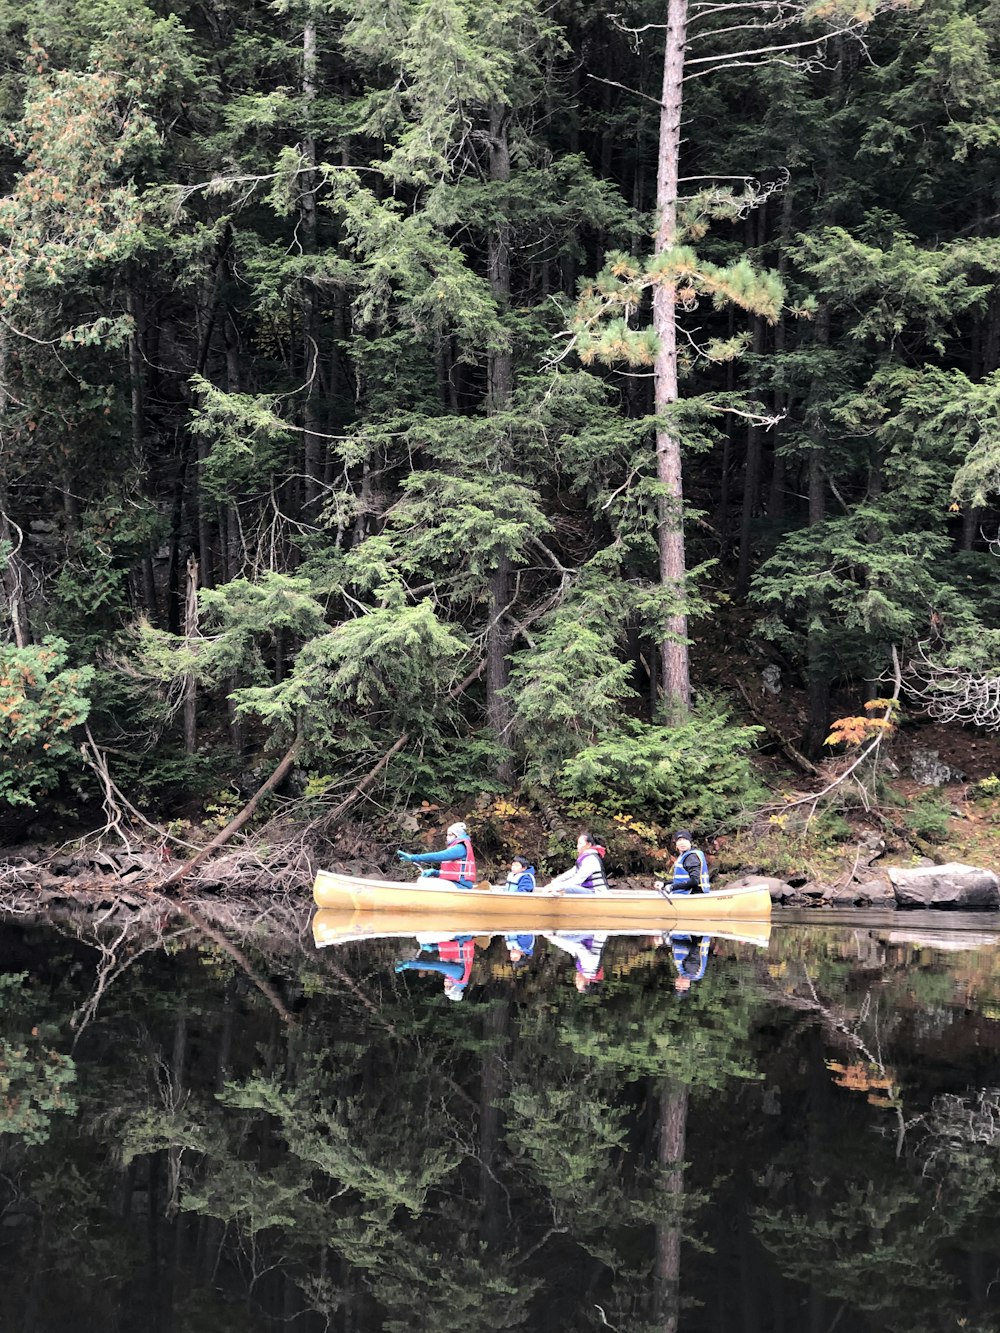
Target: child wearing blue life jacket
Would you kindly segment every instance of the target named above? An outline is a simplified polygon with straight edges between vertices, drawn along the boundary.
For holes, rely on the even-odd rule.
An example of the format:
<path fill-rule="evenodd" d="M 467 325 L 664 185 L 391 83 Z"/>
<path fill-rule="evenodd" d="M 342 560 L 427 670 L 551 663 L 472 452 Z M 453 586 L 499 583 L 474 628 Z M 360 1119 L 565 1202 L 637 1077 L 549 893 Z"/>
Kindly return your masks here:
<path fill-rule="evenodd" d="M 507 893 L 533 893 L 536 885 L 535 868 L 529 865 L 527 859 L 520 855 L 515 855 L 512 859 L 504 888 Z"/>

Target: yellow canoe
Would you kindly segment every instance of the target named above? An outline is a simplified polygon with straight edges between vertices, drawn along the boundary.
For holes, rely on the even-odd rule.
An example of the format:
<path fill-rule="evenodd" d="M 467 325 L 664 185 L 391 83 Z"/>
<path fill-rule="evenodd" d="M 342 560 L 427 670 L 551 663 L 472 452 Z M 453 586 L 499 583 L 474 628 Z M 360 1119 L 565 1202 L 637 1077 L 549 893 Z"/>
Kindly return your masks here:
<path fill-rule="evenodd" d="M 502 927 L 483 923 L 481 919 L 471 920 L 461 914 L 416 916 L 412 913 L 388 911 L 364 912 L 345 910 L 320 909 L 313 918 L 312 928 L 315 945 L 320 948 L 369 940 L 412 939 L 417 932 L 442 936 L 475 935 L 487 938 L 499 934 L 543 933 L 536 926 L 507 924 Z M 692 933 L 764 947 L 769 943 L 771 927 L 769 919 L 758 922 L 727 919 L 704 918 L 691 927 Z M 600 932 L 616 937 L 637 937 L 647 934 L 667 934 L 670 930 L 652 929 L 645 931 L 636 924 L 629 929 Z M 578 928 L 584 930 L 599 929 L 581 917 Z M 676 923 L 672 927 L 676 934 L 679 928 Z"/>
<path fill-rule="evenodd" d="M 703 894 L 668 897 L 656 891 L 613 891 L 606 895 L 548 894 L 543 890 L 530 894 L 509 894 L 500 890 L 441 887 L 439 881 L 427 880 L 419 884 L 375 880 L 321 871 L 314 882 L 314 897 L 317 907 L 343 912 L 404 914 L 421 922 L 417 929 L 427 929 L 424 919 L 432 917 L 448 923 L 459 919 L 476 932 L 514 929 L 532 931 L 577 929 L 650 931 L 655 932 L 703 921 L 761 921 L 770 919 L 771 899 L 767 886 L 755 885 Z"/>

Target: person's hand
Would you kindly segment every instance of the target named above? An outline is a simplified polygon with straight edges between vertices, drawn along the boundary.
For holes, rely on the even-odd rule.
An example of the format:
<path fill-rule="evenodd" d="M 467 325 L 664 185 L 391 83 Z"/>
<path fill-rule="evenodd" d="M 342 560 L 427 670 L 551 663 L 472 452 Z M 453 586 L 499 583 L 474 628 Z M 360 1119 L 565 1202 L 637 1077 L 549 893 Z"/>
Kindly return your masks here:
<path fill-rule="evenodd" d="M 427 877 L 435 877 L 435 872 L 431 869 L 425 869 L 420 872 L 420 878 Z"/>
<path fill-rule="evenodd" d="M 397 962 L 394 967 L 394 973 L 401 973 L 404 969 L 405 971 L 407 966 L 405 962 Z"/>
<path fill-rule="evenodd" d="M 397 849 L 397 855 L 399 859 L 410 864 L 413 860 L 413 856 L 400 849 Z"/>

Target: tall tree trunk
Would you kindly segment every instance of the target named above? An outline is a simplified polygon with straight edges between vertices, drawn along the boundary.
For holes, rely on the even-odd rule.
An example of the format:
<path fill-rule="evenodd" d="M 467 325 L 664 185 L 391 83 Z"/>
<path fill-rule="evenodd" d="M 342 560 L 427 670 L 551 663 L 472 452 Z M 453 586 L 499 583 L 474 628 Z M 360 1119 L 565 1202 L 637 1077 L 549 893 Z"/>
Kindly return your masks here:
<path fill-rule="evenodd" d="M 741 599 L 745 598 L 749 589 L 751 562 L 751 543 L 754 519 L 758 511 L 759 500 L 762 444 L 763 429 L 757 424 L 750 424 L 747 430 L 746 458 L 740 531 L 739 553 L 736 586 L 736 596 Z M 764 339 L 764 320 L 759 317 L 753 317 L 752 352 L 758 355 L 763 351 Z"/>
<path fill-rule="evenodd" d="M 654 403 L 657 420 L 656 439 L 657 478 L 663 490 L 659 503 L 658 527 L 660 583 L 676 598 L 677 610 L 667 618 L 661 656 L 664 703 L 671 720 L 682 720 L 690 709 L 690 687 L 685 598 L 685 555 L 681 443 L 667 425 L 666 412 L 678 399 L 678 373 L 676 315 L 677 283 L 665 279 L 655 287 L 653 301 L 653 325 L 659 342 L 654 368 Z M 667 24 L 662 83 L 656 199 L 658 222 L 655 241 L 656 256 L 668 251 L 676 241 L 680 138 L 687 0 L 668 0 Z"/>
<path fill-rule="evenodd" d="M 768 504 L 768 515 L 772 523 L 783 516 L 785 500 L 785 460 L 779 451 L 785 423 L 783 418 L 772 430 L 772 466 Z M 780 278 L 784 283 L 788 267 L 788 250 L 792 233 L 794 192 L 790 183 L 784 191 L 778 243 L 777 269 Z M 787 327 L 785 313 L 782 309 L 774 334 L 774 353 L 779 361 L 787 346 Z M 789 406 L 789 395 L 782 388 L 774 391 L 773 405 L 776 414 L 784 418 Z"/>
<path fill-rule="evenodd" d="M 31 641 L 30 623 L 25 592 L 25 566 L 21 556 L 23 533 L 9 516 L 9 499 L 6 478 L 0 473 L 0 541 L 4 546 L 6 553 L 2 568 L 3 587 L 13 631 L 15 645 L 19 648 L 26 648 Z"/>
<path fill-rule="evenodd" d="M 814 594 L 809 605 L 809 627 L 807 631 L 807 723 L 803 746 L 807 756 L 814 758 L 821 753 L 829 722 L 830 684 L 829 667 L 826 657 L 825 633 L 821 625 L 824 603 L 822 597 Z M 822 464 L 821 427 L 814 422 L 813 433 L 815 438 L 808 457 L 808 514 L 810 527 L 816 527 L 825 520 L 825 482 Z M 822 307 L 816 319 L 816 342 L 824 347 L 829 342 L 830 318 L 828 307 Z"/>
<path fill-rule="evenodd" d="M 142 312 L 137 290 L 137 282 L 134 272 L 130 272 L 126 292 L 126 304 L 131 323 L 128 346 L 130 389 L 131 434 L 135 466 L 144 477 L 148 476 L 145 455 L 145 370 L 142 352 Z M 137 580 L 144 612 L 152 625 L 160 623 L 154 573 L 152 549 L 148 546 L 140 559 L 139 576 Z"/>
<path fill-rule="evenodd" d="M 187 650 L 193 650 L 194 646 L 193 642 L 198 633 L 198 604 L 197 599 L 198 577 L 198 561 L 189 553 L 186 570 L 186 584 L 184 630 Z M 195 674 L 191 672 L 185 677 L 184 688 L 183 717 L 185 750 L 187 754 L 195 754 L 197 742 L 197 691 Z"/>
<path fill-rule="evenodd" d="M 315 521 L 319 504 L 323 471 L 323 439 L 319 433 L 320 419 L 317 405 L 320 399 L 319 366 L 320 325 L 318 293 L 311 276 L 303 278 L 302 303 L 302 328 L 305 395 L 303 422 L 305 429 L 303 463 L 303 492 L 304 512 L 309 521 Z M 304 256 L 314 256 L 317 252 L 316 145 L 312 124 L 308 123 L 302 146 L 302 153 L 308 169 L 301 179 L 300 208 L 300 232 Z M 317 83 L 317 30 L 314 9 L 309 4 L 303 38 L 303 61 L 302 90 L 307 118 L 311 121 Z"/>
<path fill-rule="evenodd" d="M 489 583 L 489 616 L 486 645 L 487 720 L 498 741 L 506 748 L 509 744 L 511 705 L 505 691 L 509 683 L 509 654 L 511 639 L 507 609 L 510 599 L 511 565 L 506 553 L 498 552 Z M 491 231 L 488 242 L 488 272 L 491 291 L 501 311 L 509 307 L 511 287 L 510 227 L 503 216 Z M 494 102 L 490 109 L 489 169 L 491 183 L 509 182 L 511 169 L 508 135 L 510 109 Z M 487 411 L 492 414 L 500 413 L 509 401 L 512 385 L 512 356 L 508 345 L 490 352 L 488 364 Z M 497 774 L 502 782 L 513 782 L 513 765 L 509 755 L 498 763 Z"/>
<path fill-rule="evenodd" d="M 4 546 L 6 554 L 2 557 L 2 581 L 16 646 L 24 649 L 31 641 L 31 631 L 25 589 L 25 567 L 21 554 L 23 543 L 23 533 L 10 516 L 10 501 L 5 461 L 9 448 L 8 442 L 10 431 L 7 416 L 10 398 L 8 383 L 9 368 L 8 361 L 9 334 L 5 325 L 0 324 L 0 541 Z"/>

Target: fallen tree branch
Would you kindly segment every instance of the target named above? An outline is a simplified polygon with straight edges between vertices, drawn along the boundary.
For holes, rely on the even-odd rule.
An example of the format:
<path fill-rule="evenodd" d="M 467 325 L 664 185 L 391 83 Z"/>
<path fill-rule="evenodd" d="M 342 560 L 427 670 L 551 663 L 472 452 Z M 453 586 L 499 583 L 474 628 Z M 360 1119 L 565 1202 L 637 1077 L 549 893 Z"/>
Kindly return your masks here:
<path fill-rule="evenodd" d="M 161 892 L 179 883 L 228 841 L 249 821 L 263 797 L 278 786 L 291 769 L 298 751 L 297 738 L 271 775 L 235 817 L 207 844 L 198 853 L 167 877 L 159 887 Z"/>
<path fill-rule="evenodd" d="M 763 811 L 786 811 L 802 805 L 811 804 L 812 810 L 807 820 L 807 827 L 815 813 L 818 802 L 833 791 L 855 772 L 864 761 L 872 755 L 876 755 L 887 735 L 886 730 L 881 730 L 876 736 L 856 757 L 845 770 L 819 792 L 777 805 L 763 807 Z M 897 650 L 893 645 L 892 652 L 894 668 L 894 689 L 882 719 L 885 723 L 889 720 L 900 693 L 902 681 L 902 670 Z"/>
<path fill-rule="evenodd" d="M 782 752 L 797 768 L 815 777 L 820 776 L 818 767 L 811 761 L 786 737 L 758 711 L 742 681 L 737 680 L 736 684 L 745 701 L 752 716 L 776 742 Z"/>
<path fill-rule="evenodd" d="M 106 752 L 97 745 L 88 724 L 83 725 L 89 744 L 81 744 L 81 756 L 95 774 L 103 789 L 103 803 L 106 816 L 106 824 L 97 837 L 115 832 L 122 841 L 127 852 L 131 853 L 132 848 L 122 828 L 122 823 L 126 812 L 158 837 L 162 846 L 171 841 L 185 848 L 194 850 L 193 844 L 178 838 L 158 824 L 152 822 L 130 802 L 111 777 Z"/>
<path fill-rule="evenodd" d="M 324 826 L 337 820 L 359 799 L 372 784 L 377 776 L 388 766 L 394 756 L 402 750 L 410 739 L 409 733 L 403 732 L 382 756 L 366 776 L 359 781 L 351 791 L 321 821 Z"/>

